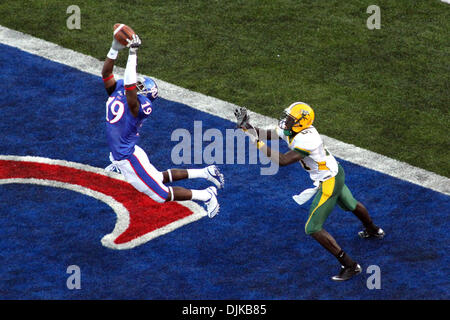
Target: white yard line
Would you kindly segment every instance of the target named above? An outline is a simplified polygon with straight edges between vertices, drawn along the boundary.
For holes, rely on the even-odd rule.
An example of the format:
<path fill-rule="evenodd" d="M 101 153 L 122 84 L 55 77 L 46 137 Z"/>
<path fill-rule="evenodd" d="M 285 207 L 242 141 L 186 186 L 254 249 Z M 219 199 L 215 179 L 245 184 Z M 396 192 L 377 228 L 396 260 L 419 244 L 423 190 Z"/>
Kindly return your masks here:
<path fill-rule="evenodd" d="M 336 156 L 345 160 L 427 188 L 450 195 L 450 179 L 445 177 L 405 163 L 323 135 L 322 136 L 327 147 Z M 94 75 L 99 76 L 104 62 L 92 57 L 60 46 L 55 44 L 5 27 L 0 25 L 0 43 L 15 47 L 22 50 Z M 154 78 L 160 89 L 160 96 L 166 99 L 188 105 L 199 110 L 234 122 L 234 115 L 233 111 L 236 105 L 215 98 L 191 91 L 158 79 Z M 255 113 L 251 113 L 252 122 L 255 126 L 266 127 L 276 125 L 276 119 Z M 123 77 L 124 68 L 115 67 L 115 75 Z M 105 44 L 105 56 L 109 48 Z"/>

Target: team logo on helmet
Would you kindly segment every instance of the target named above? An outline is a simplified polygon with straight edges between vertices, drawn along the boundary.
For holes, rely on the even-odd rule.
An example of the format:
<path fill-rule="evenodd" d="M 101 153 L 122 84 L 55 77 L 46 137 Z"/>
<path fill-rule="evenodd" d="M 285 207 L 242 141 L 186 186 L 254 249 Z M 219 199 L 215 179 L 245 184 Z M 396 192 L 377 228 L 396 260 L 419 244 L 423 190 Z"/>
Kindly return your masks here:
<path fill-rule="evenodd" d="M 158 88 L 154 80 L 148 77 L 138 77 L 136 85 L 139 94 L 145 95 L 146 97 L 152 101 L 156 99 L 158 96 Z"/>

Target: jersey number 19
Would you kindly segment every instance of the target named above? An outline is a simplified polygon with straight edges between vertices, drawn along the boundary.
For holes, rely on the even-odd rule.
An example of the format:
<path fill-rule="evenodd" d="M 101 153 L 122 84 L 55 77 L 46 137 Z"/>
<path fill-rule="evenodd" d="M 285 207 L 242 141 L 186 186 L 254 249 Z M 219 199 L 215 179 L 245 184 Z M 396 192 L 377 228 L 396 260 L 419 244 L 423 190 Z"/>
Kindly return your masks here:
<path fill-rule="evenodd" d="M 123 115 L 125 110 L 124 105 L 121 101 L 117 100 L 116 101 L 116 97 L 111 97 L 107 100 L 106 105 L 106 120 L 111 124 L 113 124 L 117 122 L 121 119 Z M 109 117 L 109 113 L 111 113 L 113 117 L 110 121 Z"/>

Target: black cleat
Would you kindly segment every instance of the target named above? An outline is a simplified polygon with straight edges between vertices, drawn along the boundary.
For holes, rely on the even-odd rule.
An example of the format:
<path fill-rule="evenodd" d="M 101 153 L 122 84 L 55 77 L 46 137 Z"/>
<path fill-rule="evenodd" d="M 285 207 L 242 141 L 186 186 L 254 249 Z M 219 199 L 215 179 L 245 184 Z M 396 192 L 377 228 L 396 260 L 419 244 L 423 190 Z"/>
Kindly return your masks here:
<path fill-rule="evenodd" d="M 381 239 L 385 236 L 385 232 L 380 228 L 379 227 L 376 233 L 370 232 L 366 229 L 362 231 L 358 232 L 358 235 L 362 238 L 376 238 Z"/>
<path fill-rule="evenodd" d="M 351 267 L 347 267 L 341 266 L 341 269 L 338 275 L 332 277 L 331 279 L 335 281 L 344 281 L 348 280 L 354 276 L 360 273 L 361 273 L 362 269 L 360 265 L 359 264 L 355 264 L 357 265 Z"/>

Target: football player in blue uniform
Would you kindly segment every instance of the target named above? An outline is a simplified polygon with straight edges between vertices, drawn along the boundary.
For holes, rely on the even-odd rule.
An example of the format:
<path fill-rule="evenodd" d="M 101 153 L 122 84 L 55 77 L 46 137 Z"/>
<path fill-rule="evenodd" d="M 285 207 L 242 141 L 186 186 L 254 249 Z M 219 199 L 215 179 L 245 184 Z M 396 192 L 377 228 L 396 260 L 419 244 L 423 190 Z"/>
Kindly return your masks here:
<path fill-rule="evenodd" d="M 168 201 L 197 200 L 203 202 L 209 217 L 213 217 L 219 212 L 219 204 L 217 198 L 217 188 L 222 188 L 224 184 L 224 178 L 216 166 L 212 165 L 201 169 L 170 169 L 163 172 L 158 171 L 150 162 L 146 153 L 137 144 L 139 137 L 139 130 L 152 111 L 153 106 L 152 102 L 158 97 L 158 88 L 155 82 L 149 77 L 138 77 L 136 72 L 137 62 L 137 52 L 141 41 L 136 33 L 128 42 L 129 53 L 123 80 L 115 81 L 113 73 L 114 63 L 120 50 L 126 47 L 113 38 L 112 46 L 104 63 L 102 74 L 104 85 L 109 97 L 106 103 L 106 130 L 112 165 L 108 166 L 107 170 L 117 169 L 124 175 L 125 179 L 139 191 L 144 193 L 154 200 L 161 203 Z M 171 187 L 164 184 L 183 179 L 192 179 L 194 178 L 204 178 L 216 185 L 202 190 L 192 190 L 179 187 Z"/>

